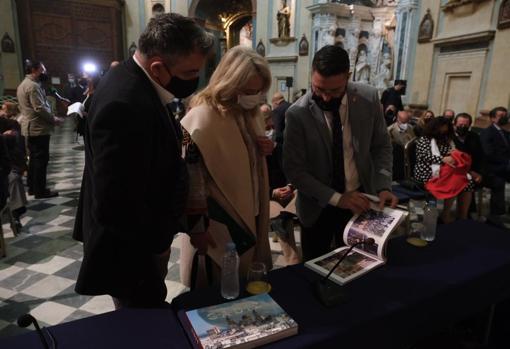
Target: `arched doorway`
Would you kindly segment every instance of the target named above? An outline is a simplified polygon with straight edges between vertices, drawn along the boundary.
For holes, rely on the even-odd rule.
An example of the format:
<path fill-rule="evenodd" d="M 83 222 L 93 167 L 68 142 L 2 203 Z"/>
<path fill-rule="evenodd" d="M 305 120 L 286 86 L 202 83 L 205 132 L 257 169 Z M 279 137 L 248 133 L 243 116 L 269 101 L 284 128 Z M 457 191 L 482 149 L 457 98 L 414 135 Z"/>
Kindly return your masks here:
<path fill-rule="evenodd" d="M 215 51 L 216 55 L 210 59 L 207 63 L 204 74 L 201 78 L 201 82 L 207 82 L 212 74 L 219 61 L 226 50 L 242 43 L 246 45 L 252 46 L 252 24 L 255 20 L 256 6 L 256 0 L 225 0 L 221 1 L 215 0 L 192 0 L 189 10 L 189 17 L 194 18 L 216 37 L 217 46 Z"/>

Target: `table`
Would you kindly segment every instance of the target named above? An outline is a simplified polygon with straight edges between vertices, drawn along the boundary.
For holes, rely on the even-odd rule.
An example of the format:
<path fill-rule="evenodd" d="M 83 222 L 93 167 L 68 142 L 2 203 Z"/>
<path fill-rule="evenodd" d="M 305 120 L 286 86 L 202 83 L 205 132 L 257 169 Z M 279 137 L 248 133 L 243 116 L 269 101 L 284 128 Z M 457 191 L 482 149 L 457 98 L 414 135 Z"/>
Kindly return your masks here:
<path fill-rule="evenodd" d="M 414 247 L 406 243 L 404 238 L 396 238 L 389 242 L 387 264 L 344 286 L 349 298 L 347 302 L 333 309 L 324 308 L 315 297 L 313 286 L 320 276 L 301 265 L 284 268 L 270 273 L 269 278 L 273 288 L 271 295 L 299 325 L 299 335 L 269 344 L 268 348 L 395 348 L 406 348 L 429 335 L 489 306 L 510 297 L 510 232 L 496 229 L 474 221 L 459 221 L 453 224 L 439 226 L 437 240 L 425 248 Z M 195 308 L 221 302 L 218 292 L 197 291 L 177 297 L 172 304 L 176 310 Z"/>
<path fill-rule="evenodd" d="M 389 241 L 387 264 L 344 286 L 349 298 L 347 302 L 333 309 L 324 308 L 314 296 L 313 285 L 321 276 L 300 265 L 279 269 L 268 274 L 273 288 L 271 295 L 299 324 L 299 335 L 269 344 L 267 348 L 407 348 L 417 341 L 495 303 L 510 298 L 510 232 L 497 229 L 472 221 L 460 221 L 453 224 L 439 226 L 438 238 L 426 248 L 418 248 L 407 244 L 402 237 Z M 185 348 L 190 347 L 172 309 L 150 310 L 126 309 L 51 327 L 51 331 L 58 340 L 60 348 Z M 211 288 L 183 294 L 176 298 L 172 304 L 175 311 L 197 308 L 222 302 L 218 289 Z M 40 348 L 35 332 L 25 335 L 0 340 L 0 348 Z"/>
<path fill-rule="evenodd" d="M 189 343 L 172 309 L 124 309 L 74 321 L 50 327 L 51 332 L 57 341 L 58 349 L 103 349 L 130 348 L 175 349 L 189 348 Z M 26 349 L 33 348 L 42 349 L 43 347 L 35 331 L 30 333 L 8 338 L 0 338 L 0 349 Z"/>

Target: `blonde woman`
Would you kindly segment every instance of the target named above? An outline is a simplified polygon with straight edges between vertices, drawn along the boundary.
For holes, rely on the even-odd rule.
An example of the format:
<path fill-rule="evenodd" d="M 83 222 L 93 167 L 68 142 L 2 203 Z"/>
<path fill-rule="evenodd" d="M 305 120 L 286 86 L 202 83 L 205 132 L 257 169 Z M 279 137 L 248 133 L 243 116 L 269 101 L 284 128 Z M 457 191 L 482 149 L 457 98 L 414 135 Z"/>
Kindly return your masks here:
<path fill-rule="evenodd" d="M 430 110 L 426 110 L 421 114 L 415 127 L 414 130 L 416 137 L 420 137 L 424 135 L 425 125 L 429 122 L 435 117 L 434 113 Z"/>
<path fill-rule="evenodd" d="M 245 276 L 251 262 L 263 262 L 268 270 L 272 268 L 271 256 L 268 239 L 269 215 L 269 187 L 265 157 L 271 153 L 274 145 L 265 135 L 264 121 L 259 109 L 270 86 L 271 77 L 267 62 L 253 50 L 245 47 L 238 46 L 229 50 L 222 59 L 212 76 L 208 86 L 194 97 L 190 104 L 191 109 L 181 122 L 185 132 L 186 159 L 190 175 L 190 193 L 188 201 L 188 227 L 190 240 L 184 239 L 181 244 L 181 281 L 186 285 L 194 287 L 205 264 L 210 280 L 218 279 L 226 243 L 234 242 L 241 260 L 240 275 Z M 197 251 L 199 264 L 198 272 L 191 276 L 192 245 Z"/>

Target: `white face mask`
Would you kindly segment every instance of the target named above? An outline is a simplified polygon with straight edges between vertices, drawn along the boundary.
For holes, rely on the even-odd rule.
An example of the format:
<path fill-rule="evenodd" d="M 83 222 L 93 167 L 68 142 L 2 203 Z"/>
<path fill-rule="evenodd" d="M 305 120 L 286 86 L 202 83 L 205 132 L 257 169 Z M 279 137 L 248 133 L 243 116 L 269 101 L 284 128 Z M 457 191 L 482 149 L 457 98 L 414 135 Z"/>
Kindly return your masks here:
<path fill-rule="evenodd" d="M 242 108 L 246 110 L 250 110 L 256 107 L 262 103 L 262 95 L 263 94 L 260 93 L 253 95 L 238 95 L 238 103 L 241 107 Z"/>
<path fill-rule="evenodd" d="M 407 130 L 409 125 L 407 124 L 409 123 L 401 123 L 400 122 L 399 127 L 402 131 L 406 131 Z"/>
<path fill-rule="evenodd" d="M 266 130 L 265 133 L 266 137 L 270 139 L 272 139 L 274 131 L 274 129 L 269 129 L 271 130 Z"/>

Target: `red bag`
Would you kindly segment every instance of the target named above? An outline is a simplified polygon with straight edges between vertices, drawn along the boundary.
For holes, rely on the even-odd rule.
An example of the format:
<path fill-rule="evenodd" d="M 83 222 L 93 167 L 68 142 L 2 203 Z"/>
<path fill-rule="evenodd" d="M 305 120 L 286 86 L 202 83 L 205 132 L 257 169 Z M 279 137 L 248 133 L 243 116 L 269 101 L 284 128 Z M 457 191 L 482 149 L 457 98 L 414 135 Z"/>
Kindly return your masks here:
<path fill-rule="evenodd" d="M 467 175 L 471 167 L 472 160 L 470 155 L 464 152 L 458 150 L 454 150 L 451 154 L 456 163 L 455 168 L 445 163 L 441 164 L 440 169 L 439 177 L 431 178 L 425 185 L 426 190 L 438 199 L 449 199 L 455 197 L 465 189 L 469 183 Z"/>

